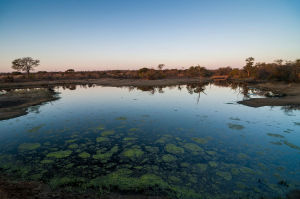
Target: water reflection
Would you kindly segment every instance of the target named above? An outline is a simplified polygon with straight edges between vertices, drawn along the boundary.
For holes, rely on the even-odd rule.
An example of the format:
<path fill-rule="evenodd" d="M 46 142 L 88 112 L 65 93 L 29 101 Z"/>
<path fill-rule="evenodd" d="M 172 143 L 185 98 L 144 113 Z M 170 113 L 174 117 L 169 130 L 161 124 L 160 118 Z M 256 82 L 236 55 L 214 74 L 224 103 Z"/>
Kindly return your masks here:
<path fill-rule="evenodd" d="M 280 108 L 261 107 L 257 109 L 227 102 L 233 102 L 261 94 L 254 89 L 244 85 L 220 83 L 216 85 L 208 84 L 192 84 L 167 87 L 124 87 L 118 88 L 87 85 L 54 88 L 61 93 L 61 99 L 39 107 L 38 109 L 23 117 L 0 122 L 1 127 L 0 142 L 0 171 L 19 179 L 42 181 L 48 184 L 54 189 L 63 189 L 74 192 L 97 191 L 103 194 L 108 192 L 137 193 L 159 195 L 167 195 L 171 198 L 259 198 L 283 196 L 291 190 L 299 188 L 300 170 L 299 158 L 300 140 L 298 133 L 300 130 L 299 111 L 293 111 L 294 118 L 284 114 Z"/>

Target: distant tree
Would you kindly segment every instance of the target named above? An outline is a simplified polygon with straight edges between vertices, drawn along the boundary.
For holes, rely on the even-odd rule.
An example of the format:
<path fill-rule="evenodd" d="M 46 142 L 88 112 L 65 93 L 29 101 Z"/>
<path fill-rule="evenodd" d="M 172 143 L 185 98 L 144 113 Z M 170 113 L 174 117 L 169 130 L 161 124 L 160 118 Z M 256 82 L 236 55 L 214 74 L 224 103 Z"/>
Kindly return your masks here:
<path fill-rule="evenodd" d="M 69 69 L 64 72 L 69 73 L 75 72 L 75 70 L 73 69 Z"/>
<path fill-rule="evenodd" d="M 159 64 L 158 67 L 159 70 L 162 70 L 165 65 L 166 64 Z"/>
<path fill-rule="evenodd" d="M 30 71 L 34 70 L 34 67 L 37 67 L 39 65 L 40 61 L 38 60 L 34 60 L 33 58 L 29 57 L 25 57 L 23 58 L 15 59 L 12 63 L 12 69 L 19 71 L 22 71 L 27 72 L 27 76 L 29 79 L 29 75 Z"/>
<path fill-rule="evenodd" d="M 251 73 L 253 70 L 254 69 L 253 64 L 254 66 L 254 60 L 256 60 L 252 57 L 250 57 L 245 60 L 246 62 L 246 64 L 243 69 L 247 72 L 248 77 L 250 77 Z"/>
<path fill-rule="evenodd" d="M 281 66 L 283 64 L 283 60 L 282 59 L 278 59 L 274 61 L 276 64 Z"/>

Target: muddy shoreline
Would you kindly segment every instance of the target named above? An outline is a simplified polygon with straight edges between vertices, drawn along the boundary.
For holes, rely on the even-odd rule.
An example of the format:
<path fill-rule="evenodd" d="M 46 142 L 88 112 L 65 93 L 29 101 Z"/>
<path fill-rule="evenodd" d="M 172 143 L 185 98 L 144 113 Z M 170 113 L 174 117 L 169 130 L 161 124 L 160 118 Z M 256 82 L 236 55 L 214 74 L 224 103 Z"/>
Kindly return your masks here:
<path fill-rule="evenodd" d="M 276 95 L 274 97 L 258 98 L 254 98 L 241 101 L 237 103 L 252 107 L 275 106 L 290 106 L 295 107 L 300 106 L 300 84 L 294 83 L 287 83 L 277 82 L 273 82 L 271 83 L 249 84 L 248 86 L 254 87 L 260 90 L 268 92 L 271 92 Z"/>
<path fill-rule="evenodd" d="M 13 90 L 6 93 L 0 95 L 0 121 L 20 116 L 25 115 L 28 113 L 28 108 L 32 106 L 38 105 L 59 99 L 58 94 L 53 90 L 43 88 L 45 89 L 34 89 L 15 91 Z"/>

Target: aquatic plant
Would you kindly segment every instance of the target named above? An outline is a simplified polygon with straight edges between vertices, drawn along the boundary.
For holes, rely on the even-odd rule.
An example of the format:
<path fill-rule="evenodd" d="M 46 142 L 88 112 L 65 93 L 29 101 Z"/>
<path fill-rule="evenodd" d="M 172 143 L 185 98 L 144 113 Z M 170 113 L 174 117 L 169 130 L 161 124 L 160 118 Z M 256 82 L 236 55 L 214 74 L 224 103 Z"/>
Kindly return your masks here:
<path fill-rule="evenodd" d="M 284 139 L 283 143 L 291 148 L 298 150 L 300 150 L 300 147 L 289 142 L 285 140 Z"/>
<path fill-rule="evenodd" d="M 143 156 L 144 152 L 138 147 L 133 147 L 129 149 L 125 149 L 125 151 L 123 151 L 122 155 L 132 160 L 133 160 L 137 159 Z"/>
<path fill-rule="evenodd" d="M 244 126 L 242 125 L 230 123 L 227 124 L 230 129 L 236 130 L 240 130 L 244 129 Z"/>
<path fill-rule="evenodd" d="M 127 120 L 127 118 L 125 117 L 120 116 L 122 117 L 117 117 L 116 120 Z"/>
<path fill-rule="evenodd" d="M 197 165 L 196 163 L 196 167 L 201 171 L 199 172 L 205 172 L 207 168 L 207 164 L 202 163 L 198 163 Z"/>
<path fill-rule="evenodd" d="M 137 128 L 131 128 L 130 127 L 129 132 L 134 132 L 140 130 Z"/>
<path fill-rule="evenodd" d="M 82 158 L 85 159 L 90 157 L 91 155 L 90 154 L 86 152 L 83 152 L 78 155 L 81 159 Z"/>
<path fill-rule="evenodd" d="M 300 126 L 300 122 L 294 122 L 294 124 Z"/>
<path fill-rule="evenodd" d="M 131 192 L 138 193 L 136 192 L 144 193 L 161 194 L 165 194 L 167 193 L 169 189 L 169 185 L 161 178 L 160 177 L 153 174 L 145 174 L 139 177 L 132 177 L 129 175 L 133 172 L 128 169 L 120 169 L 107 175 L 96 178 L 90 181 L 89 186 L 92 187 L 96 187 L 102 190 L 107 190 L 107 192 L 110 192 L 110 190 L 116 190 L 122 192 Z"/>
<path fill-rule="evenodd" d="M 26 151 L 35 150 L 41 146 L 40 143 L 24 143 L 20 145 L 19 145 L 18 149 L 21 151 Z"/>
<path fill-rule="evenodd" d="M 209 166 L 214 168 L 218 166 L 218 163 L 214 161 L 210 161 L 208 162 Z"/>
<path fill-rule="evenodd" d="M 283 138 L 285 137 L 279 134 L 269 133 L 266 134 L 269 136 L 279 138 Z"/>
<path fill-rule="evenodd" d="M 114 134 L 116 132 L 113 130 L 108 130 L 104 131 L 100 134 L 103 136 L 109 136 Z"/>
<path fill-rule="evenodd" d="M 105 137 L 97 137 L 96 140 L 96 142 L 108 142 L 109 140 L 109 138 Z"/>
<path fill-rule="evenodd" d="M 65 158 L 71 155 L 72 151 L 70 150 L 64 150 L 66 151 L 60 150 L 62 151 L 59 151 L 48 153 L 46 157 L 53 158 L 59 158 L 57 159 Z"/>
<path fill-rule="evenodd" d="M 158 147 L 146 146 L 145 145 L 145 149 L 149 152 L 154 153 L 158 153 L 159 152 L 159 148 Z"/>
<path fill-rule="evenodd" d="M 163 154 L 162 159 L 163 161 L 168 163 L 169 162 L 173 162 L 177 160 L 177 158 L 175 156 L 168 154 L 164 155 Z"/>
<path fill-rule="evenodd" d="M 178 155 L 178 154 L 182 154 L 184 153 L 184 149 L 180 147 L 175 146 L 177 145 L 172 144 L 168 144 L 165 146 L 165 150 L 170 153 Z"/>
<path fill-rule="evenodd" d="M 233 117 L 228 118 L 231 120 L 240 121 L 240 118 L 236 117 L 235 118 Z"/>
<path fill-rule="evenodd" d="M 78 148 L 78 144 L 72 144 L 68 146 L 68 148 L 73 149 L 74 149 Z"/>
<path fill-rule="evenodd" d="M 206 144 L 208 141 L 208 139 L 204 138 L 200 138 L 194 137 L 196 138 L 192 138 L 192 140 L 200 144 Z"/>
<path fill-rule="evenodd" d="M 196 153 L 204 151 L 201 147 L 193 143 L 185 143 L 183 147 L 188 150 L 194 153 Z"/>
<path fill-rule="evenodd" d="M 56 188 L 68 185 L 72 185 L 73 184 L 77 185 L 86 181 L 84 178 L 72 176 L 71 177 L 67 176 L 63 176 L 65 177 L 55 177 L 50 180 L 49 184 L 52 189 L 56 189 Z"/>
<path fill-rule="evenodd" d="M 45 124 L 41 124 L 41 125 L 36 126 L 28 130 L 27 132 L 31 133 L 35 133 L 39 131 L 44 125 L 45 127 Z"/>
<path fill-rule="evenodd" d="M 54 161 L 50 159 L 45 159 L 40 162 L 42 164 L 50 164 L 54 163 Z"/>
<path fill-rule="evenodd" d="M 93 156 L 94 159 L 99 160 L 104 163 L 106 163 L 113 155 L 114 154 L 117 152 L 118 152 L 119 148 L 117 145 L 113 147 L 107 152 L 102 152 L 102 150 L 98 150 L 96 154 L 94 155 Z"/>
<path fill-rule="evenodd" d="M 217 171 L 216 174 L 217 175 L 228 181 L 230 181 L 232 179 L 232 175 L 228 172 Z"/>

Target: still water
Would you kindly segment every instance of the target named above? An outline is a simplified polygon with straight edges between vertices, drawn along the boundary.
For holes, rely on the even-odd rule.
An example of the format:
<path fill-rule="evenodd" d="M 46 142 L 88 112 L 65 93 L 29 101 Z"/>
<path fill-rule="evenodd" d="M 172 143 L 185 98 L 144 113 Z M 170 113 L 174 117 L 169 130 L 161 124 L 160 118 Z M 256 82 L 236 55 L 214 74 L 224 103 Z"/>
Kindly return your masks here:
<path fill-rule="evenodd" d="M 11 175 L 18 179 L 41 181 L 47 183 L 54 189 L 60 188 L 68 190 L 81 192 L 93 190 L 103 194 L 111 192 L 132 193 L 140 193 L 154 195 L 166 195 L 172 198 L 258 198 L 262 197 L 270 198 L 285 195 L 289 190 L 300 189 L 300 111 L 277 107 L 269 107 L 253 108 L 235 103 L 246 97 L 257 97 L 254 92 L 248 92 L 239 87 L 222 87 L 215 85 L 197 86 L 185 85 L 162 88 L 106 87 L 96 86 L 88 88 L 79 86 L 75 89 L 55 88 L 60 94 L 61 99 L 31 109 L 28 115 L 0 122 L 0 164 L 1 172 Z"/>

